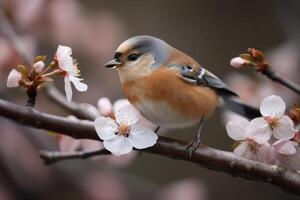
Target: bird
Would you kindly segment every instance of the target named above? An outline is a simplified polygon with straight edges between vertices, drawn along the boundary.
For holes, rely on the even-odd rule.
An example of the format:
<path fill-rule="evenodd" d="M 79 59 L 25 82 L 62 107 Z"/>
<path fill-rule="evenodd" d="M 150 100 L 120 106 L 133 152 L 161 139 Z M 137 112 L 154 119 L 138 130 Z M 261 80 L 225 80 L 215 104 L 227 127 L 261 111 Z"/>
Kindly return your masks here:
<path fill-rule="evenodd" d="M 194 59 L 182 51 L 175 48 L 163 40 L 149 35 L 138 35 L 130 38 L 121 43 L 115 52 L 113 59 L 105 64 L 105 67 L 117 70 L 120 80 L 122 91 L 131 104 L 135 106 L 145 118 L 160 127 L 175 129 L 188 127 L 200 123 L 199 131 L 196 136 L 191 142 L 189 146 L 190 154 L 197 148 L 201 141 L 200 139 L 201 129 L 204 119 L 208 118 L 214 111 L 217 106 L 226 105 L 230 110 L 250 118 L 254 118 L 260 115 L 257 109 L 242 103 L 235 99 L 239 96 L 231 89 L 218 77 L 203 67 Z"/>

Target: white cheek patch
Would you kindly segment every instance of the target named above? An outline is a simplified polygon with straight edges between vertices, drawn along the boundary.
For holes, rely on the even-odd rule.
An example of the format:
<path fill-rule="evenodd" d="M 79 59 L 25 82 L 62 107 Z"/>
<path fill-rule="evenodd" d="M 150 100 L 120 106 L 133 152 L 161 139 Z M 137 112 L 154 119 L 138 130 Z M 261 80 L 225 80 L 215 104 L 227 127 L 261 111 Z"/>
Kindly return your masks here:
<path fill-rule="evenodd" d="M 205 73 L 205 71 L 202 67 L 200 70 L 201 70 L 199 76 L 198 77 L 202 79 Z"/>

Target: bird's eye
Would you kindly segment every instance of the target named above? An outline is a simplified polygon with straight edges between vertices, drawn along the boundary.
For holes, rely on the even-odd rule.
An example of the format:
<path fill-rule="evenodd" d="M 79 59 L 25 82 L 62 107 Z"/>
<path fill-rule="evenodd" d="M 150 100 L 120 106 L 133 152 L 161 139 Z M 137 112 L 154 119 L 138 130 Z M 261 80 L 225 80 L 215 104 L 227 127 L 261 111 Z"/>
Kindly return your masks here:
<path fill-rule="evenodd" d="M 136 61 L 138 59 L 139 55 L 137 54 L 131 54 L 126 58 L 130 61 Z"/>

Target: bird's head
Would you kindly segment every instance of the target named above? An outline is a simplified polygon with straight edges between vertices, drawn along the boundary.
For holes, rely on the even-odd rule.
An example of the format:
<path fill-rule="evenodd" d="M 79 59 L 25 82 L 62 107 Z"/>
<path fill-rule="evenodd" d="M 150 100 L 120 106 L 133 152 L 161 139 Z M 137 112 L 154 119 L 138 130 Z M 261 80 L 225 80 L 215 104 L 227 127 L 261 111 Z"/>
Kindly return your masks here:
<path fill-rule="evenodd" d="M 141 36 L 136 36 L 129 39 L 123 42 L 117 49 L 114 56 L 114 59 L 105 64 L 105 67 L 110 68 L 117 69 L 120 75 L 121 81 L 126 80 L 135 79 L 150 74 L 154 70 L 158 68 L 166 59 L 171 48 L 167 43 L 160 39 L 150 36 L 143 35 Z"/>

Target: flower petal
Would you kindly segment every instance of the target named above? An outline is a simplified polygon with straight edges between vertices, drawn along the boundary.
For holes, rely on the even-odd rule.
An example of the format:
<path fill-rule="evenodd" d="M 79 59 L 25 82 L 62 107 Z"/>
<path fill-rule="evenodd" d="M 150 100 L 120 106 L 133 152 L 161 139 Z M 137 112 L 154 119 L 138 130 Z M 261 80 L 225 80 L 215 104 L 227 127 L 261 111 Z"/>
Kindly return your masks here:
<path fill-rule="evenodd" d="M 291 155 L 283 155 L 279 154 L 279 161 L 281 165 L 293 170 L 298 171 L 300 170 L 300 148 L 296 148 L 296 153 Z"/>
<path fill-rule="evenodd" d="M 123 136 L 118 136 L 109 140 L 104 140 L 103 144 L 105 148 L 106 149 L 110 151 L 113 154 L 117 156 L 119 156 L 131 152 L 133 148 L 128 139 Z"/>
<path fill-rule="evenodd" d="M 65 84 L 65 89 L 66 97 L 68 102 L 71 102 L 72 98 L 72 90 L 70 80 L 68 76 L 65 76 L 64 80 Z"/>
<path fill-rule="evenodd" d="M 67 46 L 59 45 L 57 49 L 57 52 L 56 53 L 58 56 L 63 55 L 72 55 L 72 49 L 71 48 Z"/>
<path fill-rule="evenodd" d="M 266 144 L 261 144 L 258 148 L 256 153 L 252 153 L 250 159 L 257 161 L 263 162 L 266 163 L 271 163 L 273 162 L 272 157 L 273 157 L 272 153 L 271 149 L 272 151 L 271 145 L 268 143 L 264 143 Z"/>
<path fill-rule="evenodd" d="M 270 96 L 264 99 L 261 103 L 260 107 L 260 111 L 263 116 L 275 117 L 279 117 L 283 115 L 285 111 L 286 107 L 285 103 L 282 99 L 281 97 L 273 95 Z"/>
<path fill-rule="evenodd" d="M 156 144 L 158 137 L 156 133 L 151 129 L 150 128 L 146 128 L 139 124 L 136 124 L 132 126 L 131 129 L 128 139 L 133 147 L 137 148 L 138 149 L 142 149 L 150 147 Z"/>
<path fill-rule="evenodd" d="M 14 69 L 12 69 L 9 74 L 7 80 L 7 87 L 11 88 L 16 87 L 20 86 L 19 85 L 19 83 L 22 78 L 21 73 Z"/>
<path fill-rule="evenodd" d="M 74 74 L 76 74 L 76 67 L 72 66 L 74 65 L 73 62 L 73 58 L 71 56 L 67 55 L 60 55 L 62 56 L 57 56 L 57 59 L 59 67 L 61 70 Z"/>
<path fill-rule="evenodd" d="M 112 113 L 112 104 L 110 100 L 108 99 L 110 98 L 104 97 L 103 97 L 99 99 L 97 103 L 97 106 L 99 110 L 102 115 L 110 115 L 108 114 Z"/>
<path fill-rule="evenodd" d="M 273 136 L 277 139 L 281 139 L 288 140 L 294 137 L 297 130 L 294 129 L 294 125 L 293 121 L 287 116 L 285 115 L 281 117 L 280 116 L 278 123 L 279 121 L 279 126 L 273 129 Z"/>
<path fill-rule="evenodd" d="M 130 126 L 136 123 L 139 119 L 139 113 L 132 105 L 128 105 L 126 106 L 125 106 L 120 109 L 115 113 L 116 121 L 119 124 L 124 124 L 128 126 Z"/>
<path fill-rule="evenodd" d="M 226 126 L 227 133 L 229 137 L 237 141 L 244 140 L 247 138 L 246 127 L 249 125 L 249 121 L 243 118 L 239 118 L 233 121 L 229 121 Z"/>
<path fill-rule="evenodd" d="M 296 147 L 294 143 L 288 140 L 279 140 L 274 143 L 273 142 L 273 146 L 278 153 L 285 155 L 290 155 L 295 154 L 297 150 L 296 151 Z"/>
<path fill-rule="evenodd" d="M 59 68 L 64 71 L 75 73 L 76 73 L 76 67 L 73 66 L 73 58 L 71 57 L 72 53 L 72 51 L 70 47 L 59 45 L 56 53 L 56 57 L 58 62 Z"/>
<path fill-rule="evenodd" d="M 249 147 L 247 142 L 242 142 L 234 149 L 233 153 L 238 156 L 244 157 L 244 155 L 248 154 L 248 151 L 250 151 Z"/>
<path fill-rule="evenodd" d="M 95 119 L 95 128 L 98 135 L 100 139 L 104 140 L 108 140 L 113 138 L 116 137 L 117 137 L 115 133 L 117 132 L 118 128 L 116 123 L 115 122 L 115 121 L 108 117 L 99 117 Z"/>
<path fill-rule="evenodd" d="M 115 113 L 123 107 L 129 105 L 131 105 L 129 101 L 126 99 L 120 99 L 116 101 L 115 101 L 113 105 L 113 113 Z"/>
<path fill-rule="evenodd" d="M 88 87 L 87 84 L 81 82 L 81 79 L 78 78 L 73 76 L 69 76 L 69 77 L 71 81 L 74 85 L 77 90 L 81 92 L 87 91 Z"/>
<path fill-rule="evenodd" d="M 269 126 L 269 125 L 265 119 L 261 117 L 251 120 L 249 126 L 247 127 L 247 131 L 249 135 L 249 138 L 253 139 L 256 143 L 261 144 L 268 142 L 272 135 L 272 132 Z"/>

